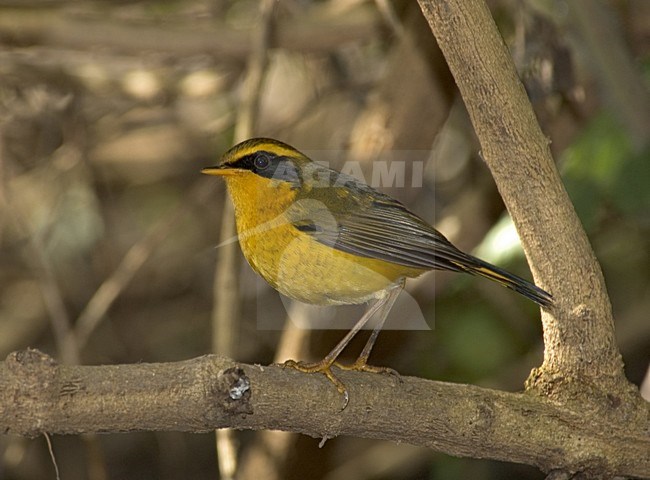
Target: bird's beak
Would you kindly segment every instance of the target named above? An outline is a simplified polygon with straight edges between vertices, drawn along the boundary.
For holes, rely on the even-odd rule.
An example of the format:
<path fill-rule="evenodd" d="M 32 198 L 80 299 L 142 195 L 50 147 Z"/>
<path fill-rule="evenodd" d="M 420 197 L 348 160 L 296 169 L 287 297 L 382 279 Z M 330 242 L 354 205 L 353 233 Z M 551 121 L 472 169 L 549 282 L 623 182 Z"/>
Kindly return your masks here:
<path fill-rule="evenodd" d="M 201 173 L 208 175 L 223 176 L 231 176 L 236 174 L 237 170 L 231 168 L 231 167 L 224 165 L 217 166 L 207 167 L 201 170 Z"/>

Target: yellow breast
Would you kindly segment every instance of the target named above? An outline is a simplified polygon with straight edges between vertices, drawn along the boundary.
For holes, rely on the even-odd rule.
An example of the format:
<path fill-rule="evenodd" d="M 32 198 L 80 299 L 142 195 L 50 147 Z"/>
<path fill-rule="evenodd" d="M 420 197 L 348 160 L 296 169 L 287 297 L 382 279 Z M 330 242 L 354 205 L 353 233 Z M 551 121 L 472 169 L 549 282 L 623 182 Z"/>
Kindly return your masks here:
<path fill-rule="evenodd" d="M 383 261 L 354 255 L 332 248 L 317 241 L 312 236 L 295 228 L 284 216 L 286 209 L 295 199 L 295 193 L 285 182 L 277 182 L 252 175 L 246 177 L 232 176 L 226 179 L 235 210 L 239 240 L 244 255 L 251 267 L 276 289 L 289 297 L 303 302 L 320 305 L 357 304 L 382 295 L 384 290 L 398 282 L 401 278 L 419 276 L 423 271 Z"/>

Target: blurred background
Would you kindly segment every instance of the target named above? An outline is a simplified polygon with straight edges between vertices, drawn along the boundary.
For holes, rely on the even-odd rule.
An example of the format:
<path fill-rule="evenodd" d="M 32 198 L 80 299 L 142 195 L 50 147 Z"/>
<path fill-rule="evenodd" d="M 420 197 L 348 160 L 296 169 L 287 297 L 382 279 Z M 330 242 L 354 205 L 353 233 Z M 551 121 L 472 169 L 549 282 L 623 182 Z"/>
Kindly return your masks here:
<path fill-rule="evenodd" d="M 312 331 L 290 327 L 283 333 L 288 304 L 254 275 L 236 248 L 228 268 L 217 247 L 228 224 L 223 182 L 199 174 L 232 145 L 244 104 L 253 104 L 253 134 L 278 138 L 337 168 L 354 159 L 369 182 L 374 161 L 405 161 L 405 185 L 381 185 L 462 248 L 530 279 L 518 241 L 487 168 L 458 92 L 416 2 L 404 0 L 282 0 L 268 16 L 254 0 L 110 1 L 0 0 L 0 356 L 28 347 L 39 348 L 63 362 L 88 365 L 181 360 L 208 353 L 225 338 L 230 355 L 239 361 L 265 364 L 287 358 L 320 359 L 345 333 L 341 330 Z M 609 1 L 489 0 L 489 6 L 516 63 L 575 206 L 603 268 L 615 313 L 617 336 L 630 380 L 641 386 L 650 360 L 650 93 L 650 3 L 645 0 Z M 467 276 L 434 273 L 409 283 L 408 288 L 431 330 L 391 330 L 381 334 L 370 363 L 396 368 L 401 374 L 520 391 L 529 371 L 542 362 L 541 328 L 537 306 L 500 287 Z M 480 460 L 458 459 L 411 446 L 352 438 L 335 438 L 320 445 L 316 439 L 272 432 L 235 432 L 220 439 L 237 452 L 239 479 L 351 479 L 544 478 L 535 468 Z M 214 434 L 150 433 L 54 437 L 51 442 L 64 479 L 229 478 L 217 465 Z M 0 479 L 55 478 L 45 439 L 0 438 Z M 216 302 L 230 312 L 231 325 L 217 327 L 214 290 L 228 293 Z M 262 55 L 260 88 L 249 86 L 251 66 Z M 362 334 L 346 351 L 345 359 L 354 360 L 366 339 Z M 290 306 L 293 319 L 306 313 L 300 306 Z M 266 27 L 272 34 L 264 41 L 257 41 Z"/>

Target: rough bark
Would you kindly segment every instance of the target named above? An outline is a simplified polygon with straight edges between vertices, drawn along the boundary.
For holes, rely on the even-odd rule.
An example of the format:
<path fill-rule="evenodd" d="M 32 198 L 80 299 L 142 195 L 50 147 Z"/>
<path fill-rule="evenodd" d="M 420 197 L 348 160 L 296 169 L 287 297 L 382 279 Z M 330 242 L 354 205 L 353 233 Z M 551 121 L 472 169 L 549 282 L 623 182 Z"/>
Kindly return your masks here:
<path fill-rule="evenodd" d="M 181 362 L 106 366 L 63 366 L 39 351 L 28 350 L 11 354 L 0 366 L 0 429 L 7 434 L 34 436 L 44 433 L 65 434 L 162 430 L 205 432 L 220 428 L 287 430 L 321 438 L 333 438 L 339 435 L 384 439 L 424 446 L 454 455 L 496 459 L 531 464 L 548 471 L 568 463 L 581 471 L 597 471 L 601 473 L 650 477 L 650 438 L 604 417 L 596 419 L 534 395 L 502 392 L 469 385 L 442 383 L 415 378 L 352 372 L 339 372 L 350 393 L 350 404 L 341 412 L 342 399 L 335 388 L 322 375 L 305 375 L 290 369 L 240 364 L 224 357 L 212 355 Z"/>
<path fill-rule="evenodd" d="M 482 148 L 482 153 L 517 228 L 537 284 L 554 295 L 555 306 L 542 312 L 545 348 L 544 363 L 530 378 L 529 386 L 553 397 L 574 396 L 573 383 L 579 391 L 588 385 L 602 390 L 596 397 L 584 398 L 595 406 L 608 408 L 607 394 L 613 389 L 624 395 L 632 410 L 637 410 L 636 393 L 624 377 L 622 361 L 616 345 L 612 312 L 601 269 L 559 176 L 549 148 L 549 140 L 541 130 L 507 49 L 483 0 L 450 0 L 446 1 L 420 1 L 421 6 L 454 76 L 469 112 Z"/>
<path fill-rule="evenodd" d="M 527 390 L 597 422 L 603 419 L 648 438 L 648 406 L 624 376 L 622 360 L 615 341 L 613 314 L 601 269 L 559 176 L 549 148 L 549 140 L 541 130 L 510 55 L 483 0 L 419 0 L 420 5 L 453 74 L 469 113 L 482 148 L 482 153 L 516 226 L 537 284 L 554 295 L 555 305 L 542 311 L 545 350 L 543 364 L 532 372 L 527 383 Z M 607 461 L 607 455 L 582 443 L 583 455 Z M 568 460 L 555 465 L 573 472 L 578 471 L 580 467 Z M 512 425 L 513 431 L 527 431 L 527 421 L 519 425 Z"/>

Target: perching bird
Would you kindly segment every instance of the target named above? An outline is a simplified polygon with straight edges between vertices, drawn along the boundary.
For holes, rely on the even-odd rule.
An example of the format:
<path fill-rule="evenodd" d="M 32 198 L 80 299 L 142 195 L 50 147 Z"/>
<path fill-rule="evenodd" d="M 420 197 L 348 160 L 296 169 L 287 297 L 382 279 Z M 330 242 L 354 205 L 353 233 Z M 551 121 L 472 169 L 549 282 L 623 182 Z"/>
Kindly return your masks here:
<path fill-rule="evenodd" d="M 357 361 L 343 368 L 366 371 L 386 371 L 367 365 L 367 359 L 385 319 L 407 278 L 413 278 L 433 269 L 457 271 L 485 277 L 519 293 L 546 308 L 552 304 L 552 296 L 530 282 L 457 249 L 439 232 L 396 200 L 345 174 L 316 163 L 289 145 L 273 139 L 253 138 L 238 144 L 224 154 L 219 165 L 203 169 L 204 174 L 223 176 L 234 206 L 239 241 L 245 257 L 253 269 L 278 291 L 294 300 L 317 305 L 343 305 L 375 301 L 354 327 L 324 359 L 312 364 L 290 361 L 284 364 L 305 372 L 321 372 L 327 376 L 347 398 L 345 386 L 332 372 L 331 368 L 342 350 L 375 313 L 379 312 L 379 321 Z"/>

